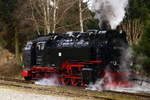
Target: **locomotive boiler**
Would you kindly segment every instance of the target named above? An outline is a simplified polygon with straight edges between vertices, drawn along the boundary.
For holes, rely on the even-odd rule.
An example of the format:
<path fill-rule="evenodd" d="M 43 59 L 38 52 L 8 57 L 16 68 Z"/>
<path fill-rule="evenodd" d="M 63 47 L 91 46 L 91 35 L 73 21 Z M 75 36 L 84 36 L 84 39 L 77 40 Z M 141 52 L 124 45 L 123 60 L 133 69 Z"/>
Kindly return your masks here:
<path fill-rule="evenodd" d="M 118 69 L 120 65 L 121 64 L 120 59 L 122 55 L 122 51 L 127 48 L 128 44 L 126 38 L 126 33 L 122 31 L 118 30 L 90 30 L 86 32 L 68 32 L 61 34 L 51 34 L 44 36 L 40 36 L 32 40 L 28 41 L 26 45 L 23 50 L 23 67 L 22 76 L 27 80 L 35 80 L 43 78 L 49 78 L 54 76 L 55 75 L 58 79 L 61 84 L 66 85 L 81 86 L 85 86 L 89 84 L 90 82 L 94 82 L 98 79 L 102 78 L 105 75 L 106 71 L 118 77 L 121 74 L 117 72 Z M 118 79 L 117 77 L 116 80 Z"/>

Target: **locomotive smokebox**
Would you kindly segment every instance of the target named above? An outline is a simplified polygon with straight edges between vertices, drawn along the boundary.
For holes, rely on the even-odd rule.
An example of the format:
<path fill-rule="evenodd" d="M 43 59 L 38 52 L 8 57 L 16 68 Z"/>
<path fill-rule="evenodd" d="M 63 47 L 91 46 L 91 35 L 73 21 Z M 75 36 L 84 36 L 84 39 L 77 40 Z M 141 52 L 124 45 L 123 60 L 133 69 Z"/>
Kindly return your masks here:
<path fill-rule="evenodd" d="M 101 25 L 101 29 L 104 30 L 110 30 L 111 28 L 110 24 L 108 20 L 103 20 Z"/>

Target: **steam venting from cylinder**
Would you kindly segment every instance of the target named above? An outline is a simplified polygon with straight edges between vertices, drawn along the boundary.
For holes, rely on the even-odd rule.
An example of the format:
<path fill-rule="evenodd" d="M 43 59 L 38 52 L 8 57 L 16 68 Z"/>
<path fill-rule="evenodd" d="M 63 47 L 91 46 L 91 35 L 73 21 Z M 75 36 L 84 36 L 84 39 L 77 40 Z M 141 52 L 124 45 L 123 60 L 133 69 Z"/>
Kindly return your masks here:
<path fill-rule="evenodd" d="M 95 13 L 95 19 L 98 19 L 99 20 L 99 24 L 100 28 L 105 29 L 115 29 L 121 22 L 125 16 L 125 12 L 127 11 L 125 11 L 128 4 L 128 0 L 90 0 L 88 1 L 87 2 L 88 6 L 91 11 Z M 83 0 L 85 1 L 87 0 Z"/>

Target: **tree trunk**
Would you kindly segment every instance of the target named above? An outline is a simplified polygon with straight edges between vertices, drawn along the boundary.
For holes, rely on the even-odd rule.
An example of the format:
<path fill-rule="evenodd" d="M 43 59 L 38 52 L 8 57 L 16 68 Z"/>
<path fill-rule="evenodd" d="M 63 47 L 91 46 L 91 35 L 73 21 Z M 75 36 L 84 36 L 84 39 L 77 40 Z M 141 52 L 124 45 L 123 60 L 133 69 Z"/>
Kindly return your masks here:
<path fill-rule="evenodd" d="M 37 30 L 38 35 L 40 35 L 39 26 L 35 17 L 34 13 L 34 9 L 33 5 L 32 0 L 30 0 L 30 4 L 31 8 L 32 12 L 31 10 L 32 14 L 32 17 L 34 21 L 36 28 L 36 32 Z"/>
<path fill-rule="evenodd" d="M 50 25 L 50 0 L 46 0 L 46 6 L 45 4 L 46 8 L 46 21 L 47 33 L 45 34 L 49 34 L 51 32 Z"/>
<path fill-rule="evenodd" d="M 18 64 L 20 64 L 21 63 L 20 58 L 19 45 L 19 35 L 17 29 L 15 27 L 15 56 Z"/>
<path fill-rule="evenodd" d="M 53 15 L 53 29 L 52 33 L 55 33 L 56 25 L 56 13 L 57 9 L 56 4 L 56 0 L 54 0 Z"/>
<path fill-rule="evenodd" d="M 80 26 L 80 31 L 83 32 L 84 31 L 83 24 L 83 19 L 82 6 L 82 0 L 79 0 L 79 14 Z"/>

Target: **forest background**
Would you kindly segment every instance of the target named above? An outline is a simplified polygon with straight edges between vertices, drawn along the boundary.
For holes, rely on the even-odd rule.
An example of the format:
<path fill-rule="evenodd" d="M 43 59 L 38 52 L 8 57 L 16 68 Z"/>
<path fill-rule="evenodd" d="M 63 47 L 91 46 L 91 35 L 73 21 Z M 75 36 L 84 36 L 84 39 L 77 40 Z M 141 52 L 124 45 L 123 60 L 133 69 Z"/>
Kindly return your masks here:
<path fill-rule="evenodd" d="M 39 35 L 45 35 L 49 33 L 63 33 L 69 31 L 85 31 L 91 29 L 100 29 L 98 20 L 94 19 L 94 13 L 93 13 L 88 9 L 87 4 L 88 3 L 83 3 L 82 0 L 0 0 L 0 47 L 8 50 L 15 55 L 15 58 L 18 64 L 21 64 L 22 58 L 22 49 L 25 45 L 27 41 L 36 37 Z M 126 15 L 123 21 L 122 22 L 119 26 L 121 29 L 127 32 L 127 38 L 131 48 L 132 48 L 134 52 L 133 55 L 134 66 L 133 67 L 136 71 L 143 74 L 144 75 L 150 75 L 150 19 L 150 0 L 129 0 L 129 3 L 127 8 L 126 9 Z"/>

